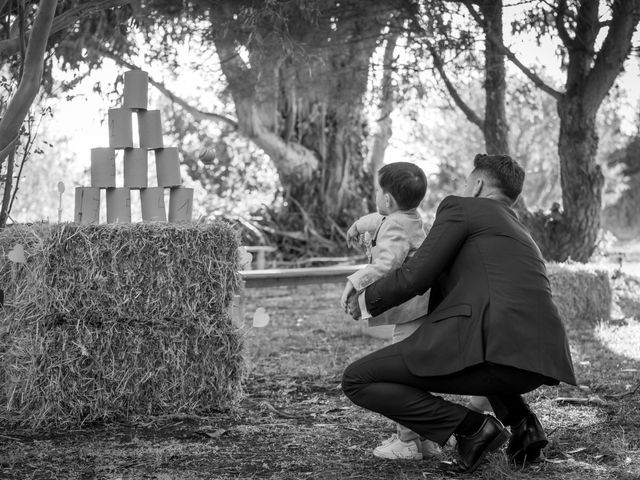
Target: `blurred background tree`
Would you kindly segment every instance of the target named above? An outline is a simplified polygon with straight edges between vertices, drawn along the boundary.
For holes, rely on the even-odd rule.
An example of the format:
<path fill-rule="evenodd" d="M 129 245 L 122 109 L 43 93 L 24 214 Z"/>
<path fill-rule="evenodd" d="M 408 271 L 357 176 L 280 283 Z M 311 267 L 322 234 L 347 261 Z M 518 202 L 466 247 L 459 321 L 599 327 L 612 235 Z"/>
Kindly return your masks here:
<path fill-rule="evenodd" d="M 93 81 L 93 89 L 104 101 L 101 110 L 116 105 L 123 86 L 117 75 L 135 66 L 150 72 L 155 104 L 162 107 L 165 133 L 181 150 L 187 183 L 201 186 L 196 195 L 199 215 L 222 215 L 237 221 L 247 242 L 276 244 L 289 257 L 342 254 L 344 232 L 354 218 L 371 209 L 374 173 L 383 161 L 413 160 L 428 170 L 430 183 L 424 210 L 427 217 L 446 194 L 458 192 L 475 153 L 509 153 L 522 162 L 529 174 L 520 211 L 548 259 L 587 260 L 596 249 L 603 187 L 607 203 L 626 196 L 621 187 L 636 188 L 628 169 L 615 153 L 632 140 L 621 129 L 620 104 L 626 102 L 624 90 L 611 90 L 628 54 L 639 16 L 637 2 L 520 2 L 516 7 L 497 0 L 446 2 L 419 0 L 336 1 L 332 0 L 102 1 L 59 1 L 44 54 L 41 98 L 29 115 L 32 126 L 41 113 L 52 111 L 54 118 L 41 122 L 40 138 L 23 158 L 44 154 L 22 170 L 23 181 L 13 212 L 50 217 L 28 189 L 42 188 L 43 171 L 55 172 L 76 183 L 86 176 L 87 160 L 79 170 L 78 152 L 65 152 L 65 139 L 54 119 L 76 97 L 79 87 Z M 0 1 L 0 55 L 5 59 L 0 114 L 5 111 L 21 77 L 21 48 L 41 6 L 39 1 Z M 505 45 L 505 37 L 535 45 L 548 40 L 556 43 L 558 64 L 565 76 L 563 89 L 551 87 L 560 81 L 539 64 L 524 65 Z M 504 8 L 520 9 L 508 32 L 503 25 Z M 16 178 L 4 164 L 3 178 Z"/>

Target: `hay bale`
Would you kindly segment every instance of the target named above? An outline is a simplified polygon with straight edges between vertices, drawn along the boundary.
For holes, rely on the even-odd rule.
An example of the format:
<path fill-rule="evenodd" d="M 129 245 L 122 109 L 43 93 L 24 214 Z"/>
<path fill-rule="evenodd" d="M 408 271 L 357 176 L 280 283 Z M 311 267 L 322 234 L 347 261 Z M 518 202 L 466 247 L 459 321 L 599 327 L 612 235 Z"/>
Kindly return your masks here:
<path fill-rule="evenodd" d="M 167 224 L 145 224 L 82 226 L 74 224 L 18 226 L 0 232 L 0 282 L 5 288 L 5 307 L 0 314 L 0 422 L 28 427 L 49 426 L 71 426 L 91 421 L 124 419 L 133 415 L 171 413 L 201 413 L 232 408 L 239 397 L 243 366 L 241 336 L 227 314 L 233 297 L 239 288 L 237 234 L 224 221 L 191 225 Z M 23 244 L 27 261 L 25 265 L 8 262 L 5 254 L 17 243 Z"/>
<path fill-rule="evenodd" d="M 553 295 L 554 301 L 558 308 L 560 314 L 568 328 L 572 325 L 594 325 L 602 321 L 607 321 L 610 317 L 612 302 L 612 290 L 608 274 L 605 270 L 599 269 L 591 264 L 569 263 L 548 263 L 547 269 Z"/>

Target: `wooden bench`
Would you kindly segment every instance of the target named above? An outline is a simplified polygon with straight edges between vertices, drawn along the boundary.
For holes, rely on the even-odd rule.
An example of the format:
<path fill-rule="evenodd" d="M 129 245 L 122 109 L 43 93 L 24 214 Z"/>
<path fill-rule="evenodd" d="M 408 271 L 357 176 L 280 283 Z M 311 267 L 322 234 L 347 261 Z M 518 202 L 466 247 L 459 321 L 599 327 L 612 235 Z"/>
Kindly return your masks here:
<path fill-rule="evenodd" d="M 289 286 L 307 284 L 334 283 L 339 283 L 346 282 L 346 277 L 363 267 L 364 265 L 341 265 L 336 266 L 311 267 L 303 268 L 279 269 L 244 270 L 240 272 L 244 283 L 244 288 L 259 288 L 281 286 Z"/>
<path fill-rule="evenodd" d="M 257 246 L 244 246 L 244 249 L 248 252 L 252 254 L 256 253 L 255 258 L 256 265 L 258 269 L 266 269 L 266 253 L 272 253 L 277 251 L 277 247 L 262 245 Z M 251 264 L 247 267 L 251 268 Z"/>

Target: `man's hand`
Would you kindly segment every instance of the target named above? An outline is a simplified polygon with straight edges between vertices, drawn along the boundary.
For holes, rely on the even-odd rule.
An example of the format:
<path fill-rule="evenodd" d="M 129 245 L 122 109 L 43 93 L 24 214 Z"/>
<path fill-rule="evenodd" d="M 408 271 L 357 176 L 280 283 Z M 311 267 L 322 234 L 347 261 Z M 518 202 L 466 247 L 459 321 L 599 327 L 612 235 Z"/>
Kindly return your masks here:
<path fill-rule="evenodd" d="M 354 290 L 347 299 L 347 303 L 346 310 L 348 314 L 352 316 L 355 321 L 360 320 L 362 315 L 359 304 L 358 296 L 359 297 L 358 293 Z"/>
<path fill-rule="evenodd" d="M 341 296 L 340 303 L 341 306 L 344 311 L 347 312 L 347 306 L 348 298 L 354 291 L 355 293 L 355 288 L 350 280 L 347 280 L 345 287 Z"/>

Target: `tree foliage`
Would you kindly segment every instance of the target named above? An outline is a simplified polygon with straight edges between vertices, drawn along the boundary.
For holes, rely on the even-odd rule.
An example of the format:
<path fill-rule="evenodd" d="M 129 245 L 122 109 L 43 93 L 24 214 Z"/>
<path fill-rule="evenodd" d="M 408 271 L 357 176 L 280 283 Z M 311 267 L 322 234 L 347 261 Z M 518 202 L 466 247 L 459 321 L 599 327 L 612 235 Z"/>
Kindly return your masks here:
<path fill-rule="evenodd" d="M 597 243 L 604 176 L 596 160 L 598 143 L 596 119 L 599 108 L 611 88 L 631 50 L 631 39 L 640 18 L 640 3 L 631 1 L 616 1 L 610 4 L 596 0 L 537 2 L 527 5 L 523 20 L 512 24 L 512 30 L 518 32 L 533 29 L 539 38 L 552 33 L 561 44 L 561 56 L 566 75 L 564 89 L 557 89 L 546 83 L 536 72 L 526 65 L 504 44 L 502 21 L 502 0 L 463 0 L 463 4 L 484 33 L 484 80 L 485 102 L 484 115 L 478 114 L 463 99 L 445 72 L 441 51 L 427 35 L 431 32 L 455 37 L 455 33 L 445 28 L 424 30 L 427 44 L 434 65 L 451 96 L 470 121 L 483 130 L 488 153 L 509 153 L 508 128 L 505 111 L 505 80 L 504 59 L 506 58 L 526 76 L 535 86 L 555 100 L 560 121 L 558 143 L 560 183 L 562 191 L 562 203 L 553 204 L 549 215 L 540 210 L 533 214 L 521 206 L 524 221 L 540 246 L 546 258 L 561 261 L 570 257 L 579 261 L 587 261 L 594 251 Z M 437 12 L 434 16 L 435 25 L 447 25 L 442 20 L 443 12 Z M 601 9 L 605 17 L 601 19 Z"/>
<path fill-rule="evenodd" d="M 524 15 L 511 25 L 512 32 L 555 37 L 566 76 L 564 88 L 553 86 L 537 70 L 522 63 L 503 43 L 502 0 L 440 2 L 428 0 L 267 0 L 192 0 L 188 1 L 62 0 L 56 9 L 42 58 L 44 88 L 53 84 L 50 67 L 55 58 L 67 69 L 79 68 L 84 74 L 107 57 L 128 68 L 160 59 L 169 69 L 177 70 L 184 61 L 180 54 L 180 45 L 197 43 L 202 58 L 199 68 L 207 69 L 213 55 L 219 70 L 211 74 L 213 83 L 223 79 L 226 88 L 221 97 L 234 108 L 220 110 L 218 105 L 196 105 L 172 93 L 161 78 L 151 82 L 177 106 L 168 117 L 175 134 L 182 139 L 185 153 L 200 144 L 215 151 L 215 163 L 207 168 L 193 155 L 184 155 L 190 175 L 204 185 L 225 184 L 220 179 L 231 168 L 250 177 L 261 170 L 241 166 L 262 157 L 243 154 L 234 145 L 247 140 L 268 156 L 279 178 L 278 197 L 262 215 L 263 238 L 301 255 L 312 244 L 318 253 L 333 252 L 353 218 L 371 208 L 370 182 L 389 138 L 390 124 L 378 122 L 374 143 L 367 114 L 369 98 L 379 98 L 380 119 L 386 119 L 402 97 L 433 94 L 424 77 L 435 73 L 455 104 L 482 133 L 487 153 L 511 152 L 525 163 L 530 170 L 527 201 L 540 210 L 524 217 L 548 258 L 585 260 L 591 255 L 596 241 L 604 178 L 596 156 L 598 143 L 596 115 L 626 59 L 639 14 L 637 2 L 618 0 L 610 4 L 593 0 L 524 3 Z M 0 55 L 6 60 L 4 72 L 16 82 L 22 78 L 22 61 L 41 3 L 27 0 L 20 2 L 0 2 Z M 380 96 L 370 96 L 374 52 L 397 41 L 405 46 L 404 65 L 391 53 L 382 61 L 385 74 Z M 554 139 L 548 131 L 558 118 L 558 163 L 543 153 Z M 516 83 L 506 75 L 505 58 L 532 83 Z M 221 124 L 214 135 L 187 120 L 186 114 L 199 122 L 212 120 Z M 440 168 L 444 180 L 460 169 L 451 163 Z M 464 89 L 474 81 L 469 69 L 484 72 L 474 89 Z M 147 48 L 142 64 L 131 63 L 140 52 L 141 41 Z M 551 216 L 548 203 L 560 193 L 561 201 Z M 549 182 L 548 170 L 557 171 L 560 183 Z M 549 97 L 543 101 L 534 94 L 531 84 Z M 481 84 L 485 96 L 472 98 Z M 515 123 L 513 109 L 522 116 Z M 0 109 L 8 110 L 7 97 Z M 558 116 L 552 116 L 554 101 Z"/>

